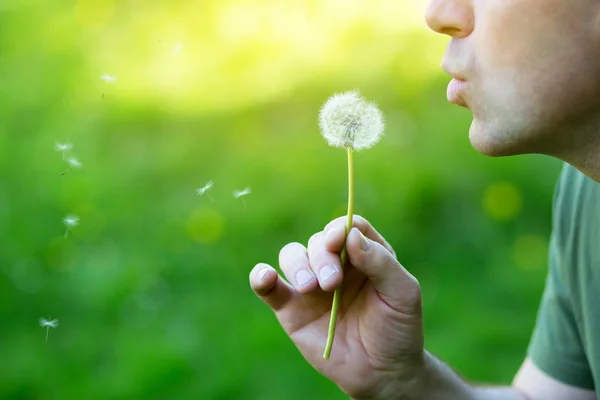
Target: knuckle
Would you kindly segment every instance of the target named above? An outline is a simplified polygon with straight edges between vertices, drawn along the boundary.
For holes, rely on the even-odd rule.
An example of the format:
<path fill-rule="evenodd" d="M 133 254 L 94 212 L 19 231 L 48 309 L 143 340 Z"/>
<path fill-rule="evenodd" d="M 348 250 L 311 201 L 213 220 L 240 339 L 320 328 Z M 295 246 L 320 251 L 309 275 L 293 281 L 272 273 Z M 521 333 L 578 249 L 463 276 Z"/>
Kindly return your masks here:
<path fill-rule="evenodd" d="M 282 247 L 282 248 L 279 253 L 279 258 L 283 257 L 287 254 L 294 251 L 304 247 L 303 245 L 297 242 L 291 242 Z"/>
<path fill-rule="evenodd" d="M 353 222 L 357 225 L 370 225 L 366 218 L 363 217 L 363 216 L 356 214 L 354 215 L 353 216 Z"/>
<path fill-rule="evenodd" d="M 409 283 L 407 284 L 405 289 L 406 299 L 410 306 L 420 309 L 421 301 L 422 298 L 421 287 L 418 281 L 414 276 L 410 275 L 409 278 Z"/>
<path fill-rule="evenodd" d="M 323 232 L 322 231 L 314 234 L 310 237 L 307 244 L 308 244 L 308 247 L 311 247 L 315 245 L 322 236 L 323 234 Z"/>
<path fill-rule="evenodd" d="M 325 226 L 324 231 L 326 231 L 337 225 L 338 225 L 347 217 L 345 216 L 341 216 L 332 220 Z"/>
<path fill-rule="evenodd" d="M 397 259 L 397 255 L 395 251 L 391 245 L 388 245 L 390 244 L 386 242 L 387 246 L 385 246 L 386 248 L 394 259 Z"/>

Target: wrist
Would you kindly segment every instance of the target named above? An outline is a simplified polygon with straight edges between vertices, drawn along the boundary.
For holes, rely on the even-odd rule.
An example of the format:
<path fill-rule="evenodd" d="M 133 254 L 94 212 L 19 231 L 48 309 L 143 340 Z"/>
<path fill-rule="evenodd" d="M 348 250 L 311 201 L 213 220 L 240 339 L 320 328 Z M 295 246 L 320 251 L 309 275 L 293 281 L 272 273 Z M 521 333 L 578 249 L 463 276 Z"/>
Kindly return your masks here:
<path fill-rule="evenodd" d="M 367 393 L 351 396 L 351 400 L 408 400 L 429 399 L 423 393 L 429 379 L 426 376 L 427 370 L 426 361 L 426 351 L 422 352 L 405 357 L 401 360 L 395 361 L 400 368 L 392 371 L 379 372 L 382 376 L 377 384 Z"/>
<path fill-rule="evenodd" d="M 434 400 L 443 399 L 447 400 L 456 399 L 465 400 L 472 399 L 472 388 L 462 379 L 447 365 L 427 351 L 424 351 L 424 360 L 423 369 L 420 374 L 417 386 L 418 394 L 414 399 L 421 399 Z"/>

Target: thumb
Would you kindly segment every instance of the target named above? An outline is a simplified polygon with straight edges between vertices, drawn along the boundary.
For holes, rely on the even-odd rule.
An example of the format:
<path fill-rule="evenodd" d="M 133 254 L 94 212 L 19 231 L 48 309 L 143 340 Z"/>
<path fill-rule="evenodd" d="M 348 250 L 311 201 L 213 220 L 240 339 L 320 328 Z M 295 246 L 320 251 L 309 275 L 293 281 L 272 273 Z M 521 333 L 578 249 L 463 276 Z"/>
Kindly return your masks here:
<path fill-rule="evenodd" d="M 412 315 L 421 313 L 421 295 L 419 283 L 416 278 L 407 271 L 383 245 L 366 237 L 356 228 L 352 228 L 347 239 L 346 246 L 349 260 L 353 267 L 365 274 L 372 284 L 382 301 L 395 311 Z"/>

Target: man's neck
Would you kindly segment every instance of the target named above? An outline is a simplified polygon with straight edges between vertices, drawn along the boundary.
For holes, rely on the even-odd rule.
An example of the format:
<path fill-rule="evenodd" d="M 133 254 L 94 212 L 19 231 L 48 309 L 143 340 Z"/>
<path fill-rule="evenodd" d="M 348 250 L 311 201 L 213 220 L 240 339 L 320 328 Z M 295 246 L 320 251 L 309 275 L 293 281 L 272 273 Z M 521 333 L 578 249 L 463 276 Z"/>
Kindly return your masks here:
<path fill-rule="evenodd" d="M 588 124 L 584 127 L 580 126 L 568 133 L 568 131 L 563 131 L 554 143 L 554 149 L 543 153 L 561 159 L 579 170 L 584 174 L 594 180 L 600 183 L 600 116 L 599 121 L 593 124 Z"/>

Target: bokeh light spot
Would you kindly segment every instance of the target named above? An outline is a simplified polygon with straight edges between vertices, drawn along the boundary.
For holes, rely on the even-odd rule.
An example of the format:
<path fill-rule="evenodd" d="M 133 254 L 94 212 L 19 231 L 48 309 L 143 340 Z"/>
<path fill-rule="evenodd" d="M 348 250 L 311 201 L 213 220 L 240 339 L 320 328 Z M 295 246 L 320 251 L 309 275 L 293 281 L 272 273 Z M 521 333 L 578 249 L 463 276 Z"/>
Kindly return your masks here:
<path fill-rule="evenodd" d="M 520 190 L 513 184 L 509 182 L 499 182 L 491 185 L 485 192 L 483 198 L 483 208 L 493 219 L 500 220 L 509 220 L 513 219 L 519 214 L 522 209 L 522 196 Z"/>
<path fill-rule="evenodd" d="M 189 237 L 198 242 L 208 244 L 216 242 L 223 234 L 225 226 L 224 219 L 216 210 L 209 208 L 203 208 L 194 211 L 188 220 L 187 225 L 187 230 Z"/>

